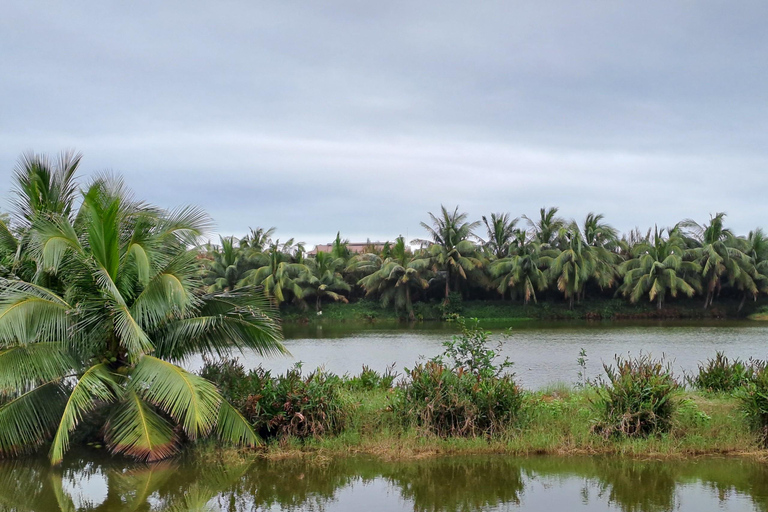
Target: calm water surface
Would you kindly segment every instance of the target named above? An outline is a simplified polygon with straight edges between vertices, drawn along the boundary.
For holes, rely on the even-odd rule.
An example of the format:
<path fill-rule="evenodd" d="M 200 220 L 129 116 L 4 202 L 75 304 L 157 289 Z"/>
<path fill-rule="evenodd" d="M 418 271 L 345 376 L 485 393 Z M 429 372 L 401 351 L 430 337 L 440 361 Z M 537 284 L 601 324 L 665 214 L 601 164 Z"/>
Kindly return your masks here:
<path fill-rule="evenodd" d="M 518 322 L 507 333 L 508 324 L 488 323 L 482 324 L 494 332 L 492 339 L 502 344 L 502 354 L 515 362 L 514 370 L 524 387 L 535 389 L 557 382 L 575 383 L 579 369 L 576 361 L 581 347 L 587 351 L 587 374 L 592 377 L 602 374 L 602 362 L 612 362 L 616 355 L 650 353 L 655 356 L 665 355 L 679 376 L 696 370 L 697 365 L 720 350 L 732 358 L 768 358 L 768 323 L 748 321 L 665 321 L 661 322 L 606 323 L 598 322 Z M 421 356 L 432 357 L 443 351 L 442 343 L 452 337 L 454 325 L 442 323 L 423 323 L 410 327 L 406 325 L 367 325 L 285 326 L 286 346 L 293 356 L 264 359 L 252 353 L 239 357 L 248 368 L 261 364 L 281 373 L 300 360 L 306 370 L 322 366 L 333 373 L 359 373 L 364 364 L 379 371 L 394 363 L 397 370 L 413 366 Z M 187 362 L 190 369 L 200 368 L 200 358 Z"/>
<path fill-rule="evenodd" d="M 768 466 L 754 461 L 731 459 L 702 459 L 686 462 L 650 462 L 601 458 L 514 458 L 497 456 L 446 458 L 394 463 L 360 458 L 318 461 L 256 461 L 248 465 L 221 467 L 189 458 L 148 466 L 117 462 L 98 453 L 87 453 L 67 458 L 62 468 L 52 470 L 44 462 L 0 463 L 0 510 L 23 511 L 171 511 L 175 510 L 376 512 L 381 511 L 614 511 L 768 511 Z"/>

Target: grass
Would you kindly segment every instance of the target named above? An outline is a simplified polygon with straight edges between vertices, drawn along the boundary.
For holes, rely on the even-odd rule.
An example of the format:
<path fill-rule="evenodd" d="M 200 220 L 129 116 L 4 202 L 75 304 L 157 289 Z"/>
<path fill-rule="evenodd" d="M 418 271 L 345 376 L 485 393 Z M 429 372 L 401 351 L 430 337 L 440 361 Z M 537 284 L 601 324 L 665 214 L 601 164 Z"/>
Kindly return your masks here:
<path fill-rule="evenodd" d="M 722 298 L 710 308 L 705 310 L 700 299 L 677 298 L 666 303 L 663 310 L 657 311 L 655 304 L 643 302 L 632 304 L 623 298 L 592 298 L 576 303 L 571 310 L 566 302 L 553 298 L 525 305 L 519 301 L 505 300 L 465 300 L 457 306 L 464 317 L 501 321 L 558 319 L 567 320 L 682 319 L 735 318 L 768 319 L 768 305 L 763 297 L 758 302 L 747 302 L 742 311 L 738 310 L 739 300 Z M 323 323 L 397 321 L 399 317 L 392 307 L 383 308 L 378 301 L 362 299 L 348 303 L 328 303 L 323 305 L 323 314 L 318 317 L 313 308 L 304 311 L 293 305 L 282 305 L 281 317 L 287 323 Z M 416 316 L 420 321 L 439 321 L 443 319 L 439 300 L 435 299 L 430 302 L 417 302 L 413 305 Z"/>
<path fill-rule="evenodd" d="M 524 392 L 519 420 L 504 431 L 488 437 L 461 438 L 457 437 L 441 438 L 403 425 L 389 409 L 391 390 L 345 390 L 341 397 L 349 411 L 346 427 L 340 434 L 303 440 L 291 439 L 270 442 L 250 452 L 217 447 L 228 457 L 263 457 L 268 459 L 327 458 L 355 455 L 366 455 L 388 460 L 405 460 L 446 455 L 502 454 L 518 456 L 537 455 L 613 455 L 635 458 L 678 459 L 707 455 L 733 455 L 768 458 L 768 451 L 762 447 L 760 436 L 752 430 L 735 397 L 731 395 L 684 390 L 677 391 L 673 398 L 678 404 L 668 433 L 648 437 L 607 439 L 592 432 L 599 415 L 594 405 L 598 393 L 592 388 L 578 389 L 558 385 L 538 392 Z"/>

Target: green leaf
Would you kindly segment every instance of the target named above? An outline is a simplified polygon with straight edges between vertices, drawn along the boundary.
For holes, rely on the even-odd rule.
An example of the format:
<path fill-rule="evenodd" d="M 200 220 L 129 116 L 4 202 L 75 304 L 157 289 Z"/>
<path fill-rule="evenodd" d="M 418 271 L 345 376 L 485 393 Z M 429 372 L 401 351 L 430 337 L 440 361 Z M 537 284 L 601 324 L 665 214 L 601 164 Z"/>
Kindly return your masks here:
<path fill-rule="evenodd" d="M 132 372 L 129 388 L 151 403 L 165 412 L 181 425 L 188 437 L 193 440 L 206 435 L 212 430 L 217 420 L 219 405 L 223 400 L 212 383 L 173 364 L 151 356 L 143 355 Z"/>
<path fill-rule="evenodd" d="M 120 403 L 108 420 L 105 429 L 105 440 L 113 452 L 120 453 L 145 461 L 157 461 L 173 455 L 178 450 L 178 440 L 169 423 L 157 413 L 134 392 L 129 392 L 124 402 Z"/>
<path fill-rule="evenodd" d="M 261 444 L 260 438 L 254 431 L 249 422 L 230 404 L 226 400 L 222 400 L 219 410 L 219 414 L 217 426 L 217 431 L 218 437 L 224 441 L 237 445 L 251 447 Z"/>
<path fill-rule="evenodd" d="M 80 378 L 70 394 L 59 424 L 49 455 L 52 464 L 60 463 L 69 446 L 69 434 L 74 430 L 85 414 L 93 410 L 99 402 L 112 402 L 118 395 L 121 389 L 105 364 L 98 364 L 88 369 Z"/>
<path fill-rule="evenodd" d="M 54 383 L 47 383 L 19 396 L 0 407 L 0 455 L 16 455 L 31 452 L 49 438 L 61 414 L 66 396 L 60 386 Z"/>

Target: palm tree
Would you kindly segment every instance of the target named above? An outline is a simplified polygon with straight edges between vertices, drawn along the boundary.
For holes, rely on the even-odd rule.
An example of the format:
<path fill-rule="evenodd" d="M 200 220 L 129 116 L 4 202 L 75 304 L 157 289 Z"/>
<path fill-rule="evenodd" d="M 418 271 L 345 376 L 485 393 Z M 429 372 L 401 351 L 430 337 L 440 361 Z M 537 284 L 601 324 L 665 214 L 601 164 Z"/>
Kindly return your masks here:
<path fill-rule="evenodd" d="M 234 237 L 220 237 L 220 247 L 209 247 L 205 255 L 211 259 L 207 263 L 204 275 L 203 282 L 207 287 L 208 292 L 232 291 L 241 285 L 246 273 L 253 268 L 253 263 L 243 249 L 236 246 Z"/>
<path fill-rule="evenodd" d="M 121 180 L 104 176 L 96 178 L 82 193 L 82 202 L 77 212 L 61 208 L 43 215 L 37 206 L 21 210 L 28 213 L 30 256 L 37 266 L 36 278 L 51 274 L 53 280 L 4 280 L 0 297 L 0 454 L 8 456 L 28 452 L 53 439 L 49 454 L 52 463 L 60 462 L 70 443 L 70 434 L 85 417 L 106 417 L 103 433 L 110 450 L 145 460 L 163 459 L 176 452 L 183 438 L 193 440 L 214 433 L 231 442 L 250 445 L 258 440 L 247 421 L 223 399 L 214 385 L 174 364 L 193 354 L 225 354 L 234 349 L 252 349 L 263 355 L 283 351 L 279 327 L 266 300 L 251 291 L 200 296 L 197 256 L 196 242 L 209 224 L 208 217 L 198 209 L 187 207 L 167 211 L 132 200 Z"/>
<path fill-rule="evenodd" d="M 608 224 L 601 222 L 604 218 L 604 214 L 596 214 L 589 212 L 585 220 L 582 233 L 587 244 L 596 247 L 611 247 L 617 243 L 618 239 L 618 234 L 617 230 Z"/>
<path fill-rule="evenodd" d="M 428 282 L 422 275 L 428 265 L 428 260 L 414 256 L 407 248 L 403 237 L 399 236 L 392 247 L 390 256 L 380 264 L 379 268 L 359 281 L 368 295 L 375 293 L 380 294 L 381 302 L 385 306 L 394 301 L 395 310 L 405 309 L 411 321 L 415 318 L 412 305 L 411 288 L 422 289 L 428 288 Z"/>
<path fill-rule="evenodd" d="M 711 217 L 709 225 L 701 226 L 692 221 L 684 221 L 684 225 L 688 228 L 690 234 L 700 245 L 691 252 L 700 267 L 706 290 L 704 309 L 712 304 L 715 295 L 721 289 L 723 276 L 731 283 L 740 283 L 742 288 L 746 287 L 749 292 L 753 291 L 751 286 L 747 283 L 748 271 L 744 269 L 743 260 L 748 257 L 737 248 L 738 242 L 732 232 L 724 226 L 725 213 L 720 212 Z"/>
<path fill-rule="evenodd" d="M 303 253 L 303 246 L 299 245 L 299 249 L 294 249 L 293 238 L 281 246 L 278 238 L 270 247 L 268 251 L 264 253 L 257 267 L 246 272 L 243 283 L 247 285 L 261 286 L 273 302 L 278 305 L 286 300 L 286 294 L 291 292 L 296 299 L 302 299 L 302 289 L 296 282 L 296 278 L 307 269 L 305 264 L 292 262 L 293 257 L 290 251 L 295 250 L 301 257 Z"/>
<path fill-rule="evenodd" d="M 557 237 L 561 230 L 566 224 L 562 218 L 556 216 L 559 210 L 556 206 L 549 208 L 540 208 L 540 217 L 538 221 L 534 221 L 526 216 L 522 216 L 528 223 L 532 230 L 534 236 L 542 246 L 552 246 L 555 242 Z"/>
<path fill-rule="evenodd" d="M 574 301 L 583 295 L 584 287 L 589 279 L 594 279 L 601 288 L 612 287 L 617 276 L 617 271 L 615 263 L 618 256 L 602 246 L 590 246 L 587 242 L 576 222 L 571 222 L 567 228 L 562 228 L 558 237 L 561 241 L 562 250 L 552 249 L 547 251 L 549 271 L 559 290 L 569 302 L 569 307 L 573 307 Z"/>
<path fill-rule="evenodd" d="M 492 213 L 490 223 L 484 215 L 482 220 L 486 227 L 487 231 L 487 239 L 483 245 L 497 260 L 509 256 L 511 244 L 517 239 L 516 234 L 516 225 L 519 219 L 518 218 L 510 219 L 508 213 Z"/>
<path fill-rule="evenodd" d="M 451 283 L 458 287 L 459 279 L 467 280 L 467 272 L 482 265 L 481 261 L 475 256 L 476 248 L 469 239 L 475 236 L 473 231 L 479 226 L 479 222 L 466 222 L 467 214 L 458 212 L 458 205 L 452 213 L 441 205 L 441 216 L 437 217 L 429 211 L 429 215 L 432 221 L 432 226 L 421 221 L 421 226 L 425 228 L 430 236 L 429 240 L 417 239 L 411 243 L 417 243 L 428 247 L 428 255 L 435 271 L 442 271 L 446 272 L 445 283 L 445 300 L 448 300 L 451 289 Z"/>
<path fill-rule="evenodd" d="M 701 289 L 699 277 L 700 267 L 697 263 L 683 259 L 686 253 L 685 242 L 681 237 L 673 235 L 667 238 L 662 237 L 664 230 L 655 228 L 652 240 L 635 245 L 633 249 L 633 258 L 620 265 L 620 271 L 624 276 L 623 284 L 618 291 L 635 303 L 645 296 L 651 301 L 656 301 L 657 309 L 661 310 L 667 293 L 676 298 L 679 291 L 690 297 Z"/>
<path fill-rule="evenodd" d="M 306 260 L 307 270 L 301 273 L 296 284 L 301 287 L 301 298 L 312 296 L 316 297 L 316 311 L 320 314 L 322 310 L 322 299 L 326 297 L 334 301 L 348 302 L 347 298 L 339 293 L 344 291 L 349 292 L 351 288 L 344 280 L 340 270 L 344 268 L 345 262 L 343 258 L 335 256 L 331 253 L 319 252 L 313 257 Z"/>
<path fill-rule="evenodd" d="M 257 254 L 264 252 L 272 243 L 272 236 L 274 235 L 276 228 L 272 227 L 265 229 L 260 227 L 256 229 L 249 228 L 249 233 L 239 241 L 241 248 L 250 250 Z"/>
<path fill-rule="evenodd" d="M 490 268 L 491 274 L 496 280 L 498 290 L 503 296 L 510 290 L 521 295 L 526 306 L 532 298 L 537 303 L 536 292 L 545 290 L 548 285 L 548 279 L 545 271 L 547 259 L 542 257 L 540 244 L 535 240 L 525 244 L 525 233 L 521 232 L 518 236 L 517 248 L 514 253 L 507 257 L 493 262 Z"/>

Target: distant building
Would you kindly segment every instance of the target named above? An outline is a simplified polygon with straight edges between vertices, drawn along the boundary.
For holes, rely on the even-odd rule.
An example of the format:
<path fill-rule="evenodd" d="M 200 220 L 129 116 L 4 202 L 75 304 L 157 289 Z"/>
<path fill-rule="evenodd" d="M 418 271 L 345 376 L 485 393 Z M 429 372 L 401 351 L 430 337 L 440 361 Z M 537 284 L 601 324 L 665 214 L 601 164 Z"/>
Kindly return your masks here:
<path fill-rule="evenodd" d="M 386 243 L 384 242 L 350 242 L 345 245 L 351 254 L 358 254 L 372 251 L 381 251 Z M 319 252 L 323 252 L 330 253 L 333 247 L 333 243 L 327 244 L 319 244 L 315 246 L 316 247 L 307 253 L 310 255 L 315 255 Z"/>

